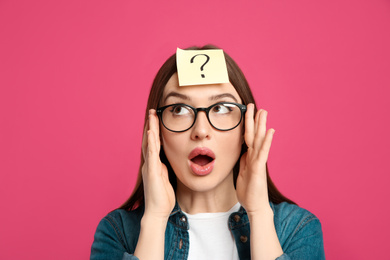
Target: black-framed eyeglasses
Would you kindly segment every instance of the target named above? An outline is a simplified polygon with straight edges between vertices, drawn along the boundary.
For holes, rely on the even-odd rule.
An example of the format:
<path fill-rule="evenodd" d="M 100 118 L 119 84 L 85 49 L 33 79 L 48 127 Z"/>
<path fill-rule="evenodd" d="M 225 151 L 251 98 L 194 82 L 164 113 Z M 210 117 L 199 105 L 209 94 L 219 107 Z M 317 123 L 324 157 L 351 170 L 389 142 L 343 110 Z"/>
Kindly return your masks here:
<path fill-rule="evenodd" d="M 243 116 L 246 111 L 246 105 L 230 102 L 219 102 L 206 108 L 195 108 L 189 105 L 183 103 L 173 104 L 157 108 L 156 112 L 165 128 L 173 132 L 184 132 L 191 128 L 195 123 L 199 111 L 204 111 L 210 124 L 217 130 L 226 131 L 234 129 L 241 123 Z"/>

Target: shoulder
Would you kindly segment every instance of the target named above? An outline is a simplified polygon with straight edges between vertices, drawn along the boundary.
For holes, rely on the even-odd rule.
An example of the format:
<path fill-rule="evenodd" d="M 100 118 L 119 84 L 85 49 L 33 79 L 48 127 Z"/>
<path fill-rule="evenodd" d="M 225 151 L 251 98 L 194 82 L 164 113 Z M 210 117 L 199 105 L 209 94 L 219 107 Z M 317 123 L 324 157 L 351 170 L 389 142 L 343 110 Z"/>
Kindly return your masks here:
<path fill-rule="evenodd" d="M 274 212 L 275 225 L 281 225 L 282 228 L 288 228 L 286 227 L 294 228 L 295 233 L 296 232 L 308 225 L 313 228 L 320 228 L 321 230 L 321 225 L 319 220 L 314 214 L 309 211 L 294 204 L 292 204 L 285 202 L 279 204 L 275 204 L 271 203 L 271 206 Z"/>
<path fill-rule="evenodd" d="M 101 221 L 102 222 L 106 221 L 115 227 L 125 227 L 129 226 L 133 227 L 138 226 L 143 215 L 143 209 L 141 208 L 137 208 L 137 209 L 130 211 L 122 209 L 117 209 L 107 214 Z"/>
<path fill-rule="evenodd" d="M 276 230 L 283 249 L 287 248 L 293 245 L 301 244 L 310 241 L 311 247 L 316 249 L 319 252 L 323 251 L 323 237 L 321 223 L 319 219 L 314 214 L 307 210 L 296 205 L 285 202 L 278 204 L 271 203 L 271 206 L 274 212 L 274 216 L 275 228 Z"/>
<path fill-rule="evenodd" d="M 130 211 L 122 209 L 117 209 L 111 212 L 104 217 L 101 222 L 105 222 L 109 223 L 114 230 L 127 238 L 135 235 L 136 233 L 138 239 L 138 235 L 140 228 L 140 222 L 142 218 L 143 214 L 143 208 L 137 208 L 137 209 Z"/>
<path fill-rule="evenodd" d="M 94 242 L 92 246 L 92 253 L 95 249 L 99 249 L 99 252 L 103 248 L 107 249 L 108 246 L 111 250 L 113 247 L 121 251 L 133 252 L 137 243 L 140 230 L 140 223 L 143 213 L 143 209 L 137 209 L 132 211 L 128 211 L 123 209 L 116 209 L 103 217 L 98 226 L 95 233 Z"/>
<path fill-rule="evenodd" d="M 277 204 L 270 203 L 272 208 L 274 212 L 275 219 L 282 222 L 287 222 L 285 221 L 293 222 L 297 222 L 297 221 L 303 225 L 304 225 L 308 222 L 315 220 L 319 220 L 318 219 L 314 214 L 309 211 L 294 204 L 292 204 L 285 202 L 281 202 L 283 203 Z"/>

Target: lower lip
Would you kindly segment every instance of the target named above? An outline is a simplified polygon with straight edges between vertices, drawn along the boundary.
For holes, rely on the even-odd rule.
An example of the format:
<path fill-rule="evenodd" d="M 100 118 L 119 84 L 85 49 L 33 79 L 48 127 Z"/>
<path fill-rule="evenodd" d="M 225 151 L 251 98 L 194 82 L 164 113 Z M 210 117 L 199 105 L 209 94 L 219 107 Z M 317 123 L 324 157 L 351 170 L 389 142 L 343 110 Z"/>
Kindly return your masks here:
<path fill-rule="evenodd" d="M 199 176 L 203 176 L 207 175 L 211 173 L 214 167 L 214 164 L 215 160 L 214 160 L 209 163 L 203 166 L 196 164 L 191 161 L 190 162 L 190 166 L 194 174 Z"/>

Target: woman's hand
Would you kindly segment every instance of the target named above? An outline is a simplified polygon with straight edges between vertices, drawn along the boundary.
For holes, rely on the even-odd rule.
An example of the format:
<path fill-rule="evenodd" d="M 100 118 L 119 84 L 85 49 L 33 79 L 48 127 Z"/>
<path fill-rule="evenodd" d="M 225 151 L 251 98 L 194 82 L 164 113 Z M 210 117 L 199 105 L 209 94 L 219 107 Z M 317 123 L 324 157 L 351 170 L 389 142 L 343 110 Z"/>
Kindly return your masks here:
<path fill-rule="evenodd" d="M 251 230 L 251 259 L 275 259 L 283 254 L 282 248 L 278 239 L 274 224 L 274 215 L 269 203 L 267 184 L 266 168 L 266 164 L 274 132 L 274 129 L 266 130 L 267 111 L 263 110 L 259 110 L 254 119 L 254 104 L 248 104 L 245 119 L 245 141 L 248 147 L 247 152 L 240 158 L 240 171 L 237 180 L 236 188 L 238 200 L 248 213 Z"/>
<path fill-rule="evenodd" d="M 142 151 L 144 162 L 142 169 L 142 174 L 144 191 L 145 207 L 145 212 L 141 221 L 141 227 L 138 241 L 133 255 L 143 260 L 156 259 L 164 259 L 164 244 L 165 232 L 168 218 L 175 204 L 175 194 L 172 186 L 169 181 L 167 168 L 160 160 L 159 154 L 160 152 L 159 125 L 158 119 L 155 110 L 149 110 L 149 118 L 144 131 L 142 146 Z"/>
<path fill-rule="evenodd" d="M 245 209 L 249 216 L 254 215 L 263 215 L 272 212 L 269 203 L 267 187 L 266 164 L 274 132 L 274 129 L 270 129 L 266 132 L 266 127 L 267 111 L 259 109 L 254 118 L 254 104 L 248 104 L 245 116 L 245 133 L 244 138 L 248 148 L 247 152 L 243 154 L 240 160 L 240 170 L 237 180 L 236 189 L 238 200 Z"/>
<path fill-rule="evenodd" d="M 142 168 L 142 173 L 144 189 L 145 203 L 145 216 L 161 219 L 163 220 L 168 218 L 175 204 L 175 194 L 172 186 L 169 181 L 167 168 L 161 161 L 159 156 L 160 150 L 159 125 L 159 121 L 155 110 L 149 110 L 149 118 L 144 131 L 142 146 L 142 150 L 144 161 Z"/>

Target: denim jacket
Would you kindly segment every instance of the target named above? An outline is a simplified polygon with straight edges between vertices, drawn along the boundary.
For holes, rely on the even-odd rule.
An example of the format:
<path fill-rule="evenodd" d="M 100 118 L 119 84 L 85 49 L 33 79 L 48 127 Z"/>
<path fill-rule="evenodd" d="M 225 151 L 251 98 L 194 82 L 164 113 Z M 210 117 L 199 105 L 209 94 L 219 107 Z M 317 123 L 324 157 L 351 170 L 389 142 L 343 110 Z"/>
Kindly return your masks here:
<path fill-rule="evenodd" d="M 319 219 L 310 212 L 295 205 L 284 202 L 279 204 L 274 204 L 270 202 L 271 207 L 274 213 L 274 222 L 276 231 L 284 254 L 276 259 L 278 260 L 297 259 L 301 260 L 306 259 L 325 259 L 323 243 L 323 238 L 321 226 Z M 91 250 L 91 260 L 112 259 L 139 260 L 133 254 L 136 247 L 140 230 L 140 224 L 144 209 L 141 207 L 132 211 L 120 209 L 115 210 L 102 219 L 97 228 Z M 186 217 L 176 202 L 168 221 L 165 233 L 165 250 L 164 259 L 176 260 L 179 259 L 187 259 L 190 245 L 188 230 L 189 225 Z M 234 237 L 240 259 L 250 259 L 250 223 L 245 209 L 242 206 L 239 211 L 231 214 L 228 221 L 228 226 Z"/>

